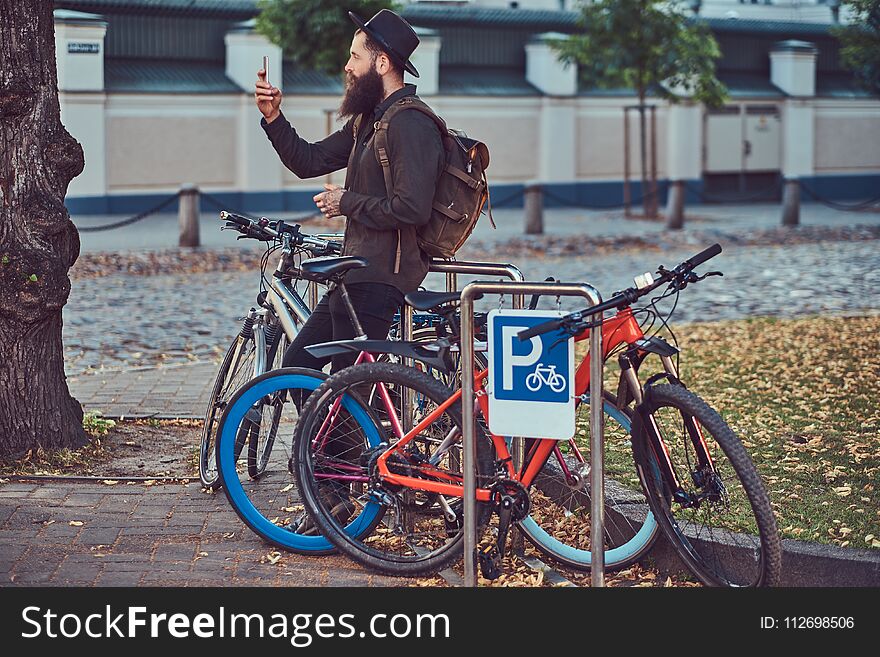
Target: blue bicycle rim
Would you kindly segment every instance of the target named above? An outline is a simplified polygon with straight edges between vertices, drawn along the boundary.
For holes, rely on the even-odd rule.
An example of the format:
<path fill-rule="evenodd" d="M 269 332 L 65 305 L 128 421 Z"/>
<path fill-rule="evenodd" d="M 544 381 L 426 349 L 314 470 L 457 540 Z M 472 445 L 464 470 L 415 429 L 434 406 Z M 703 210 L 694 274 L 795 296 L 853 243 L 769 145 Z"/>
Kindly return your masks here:
<path fill-rule="evenodd" d="M 587 566 L 591 565 L 591 551 L 579 549 L 561 542 L 542 529 L 530 516 L 520 522 L 520 526 L 530 537 L 534 541 L 548 550 L 571 562 Z M 652 538 L 657 529 L 657 522 L 649 510 L 641 528 L 629 541 L 622 545 L 606 551 L 604 555 L 605 567 L 612 567 L 631 558 L 640 552 Z M 605 401 L 603 411 L 618 422 L 628 433 L 631 429 L 631 421 L 625 414 L 611 404 Z"/>
<path fill-rule="evenodd" d="M 318 552 L 333 549 L 332 544 L 322 536 L 306 536 L 292 532 L 269 521 L 252 503 L 245 492 L 235 467 L 234 446 L 237 431 L 246 412 L 263 396 L 285 389 L 299 389 L 314 390 L 323 383 L 325 379 L 299 374 L 279 374 L 245 386 L 241 395 L 225 415 L 224 422 L 218 440 L 219 470 L 227 496 L 238 513 L 253 531 L 270 542 L 298 552 Z M 366 411 L 349 396 L 344 396 L 342 403 L 344 407 L 358 423 L 364 432 L 371 447 L 379 444 L 380 438 L 378 431 Z M 366 505 L 361 513 L 346 526 L 346 532 L 355 535 L 363 531 L 374 522 L 382 507 L 373 501 Z"/>

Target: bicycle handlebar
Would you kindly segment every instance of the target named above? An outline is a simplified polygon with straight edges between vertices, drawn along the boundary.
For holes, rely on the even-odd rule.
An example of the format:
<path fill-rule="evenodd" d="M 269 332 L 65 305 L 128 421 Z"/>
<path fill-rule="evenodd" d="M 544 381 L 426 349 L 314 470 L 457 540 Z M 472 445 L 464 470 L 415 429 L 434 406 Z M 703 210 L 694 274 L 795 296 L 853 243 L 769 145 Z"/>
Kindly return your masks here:
<path fill-rule="evenodd" d="M 313 251 L 322 251 L 328 254 L 341 254 L 341 245 L 334 241 L 321 239 L 302 233 L 298 224 L 285 224 L 283 220 L 271 221 L 265 218 L 254 220 L 224 210 L 219 213 L 220 220 L 229 222 L 246 237 L 267 241 L 280 238 L 285 234 L 291 235 L 296 246 L 306 245 L 314 247 Z"/>
<path fill-rule="evenodd" d="M 584 320 L 589 316 L 599 314 L 611 309 L 628 306 L 668 282 L 678 283 L 681 290 L 688 282 L 695 282 L 699 279 L 687 277 L 694 268 L 721 253 L 722 249 L 720 244 L 716 243 L 681 263 L 674 270 L 667 270 L 661 265 L 658 271 L 659 276 L 658 280 L 643 288 L 629 288 L 616 294 L 609 299 L 597 305 L 537 325 L 519 332 L 517 336 L 521 341 L 565 327 L 575 330 L 575 334 L 589 327 Z"/>
<path fill-rule="evenodd" d="M 716 243 L 687 260 L 683 264 L 687 264 L 689 269 L 693 269 L 706 261 L 716 256 L 722 252 L 722 248 L 720 244 Z"/>

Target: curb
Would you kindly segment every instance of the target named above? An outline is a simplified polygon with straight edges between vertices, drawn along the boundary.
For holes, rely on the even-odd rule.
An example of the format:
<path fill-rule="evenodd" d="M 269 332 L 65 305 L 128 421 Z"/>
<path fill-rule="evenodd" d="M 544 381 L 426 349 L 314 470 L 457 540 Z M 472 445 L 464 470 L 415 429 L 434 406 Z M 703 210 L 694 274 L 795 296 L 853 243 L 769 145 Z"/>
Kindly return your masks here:
<path fill-rule="evenodd" d="M 783 539 L 782 544 L 782 560 L 781 587 L 880 587 L 880 550 L 863 550 L 789 539 Z M 646 559 L 661 571 L 674 572 L 689 572 L 665 536 L 661 533 Z M 733 551 L 734 569 L 738 562 L 745 567 L 755 562 L 753 551 L 744 548 Z"/>

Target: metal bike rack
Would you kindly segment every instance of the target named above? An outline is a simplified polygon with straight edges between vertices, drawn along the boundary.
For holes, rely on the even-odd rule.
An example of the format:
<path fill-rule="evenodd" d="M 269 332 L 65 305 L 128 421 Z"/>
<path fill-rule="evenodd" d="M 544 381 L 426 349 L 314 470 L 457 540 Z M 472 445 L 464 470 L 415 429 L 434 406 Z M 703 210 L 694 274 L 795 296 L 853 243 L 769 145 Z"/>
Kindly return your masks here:
<path fill-rule="evenodd" d="M 591 306 L 601 303 L 601 296 L 597 289 L 587 284 L 532 283 L 522 282 L 478 282 L 465 285 L 461 295 L 461 338 L 464 498 L 464 585 L 471 587 L 476 586 L 476 488 L 475 455 L 474 374 L 473 358 L 474 348 L 474 298 L 481 294 L 539 294 L 551 296 L 579 296 L 587 299 Z M 591 329 L 590 344 L 591 361 L 590 376 L 590 416 L 591 438 L 590 452 L 591 462 L 590 475 L 591 497 L 591 537 L 599 537 L 599 550 L 592 549 L 591 582 L 594 587 L 604 586 L 604 453 L 604 429 L 602 409 L 603 388 L 602 323 Z M 591 316 L 591 320 L 601 320 L 601 314 Z"/>

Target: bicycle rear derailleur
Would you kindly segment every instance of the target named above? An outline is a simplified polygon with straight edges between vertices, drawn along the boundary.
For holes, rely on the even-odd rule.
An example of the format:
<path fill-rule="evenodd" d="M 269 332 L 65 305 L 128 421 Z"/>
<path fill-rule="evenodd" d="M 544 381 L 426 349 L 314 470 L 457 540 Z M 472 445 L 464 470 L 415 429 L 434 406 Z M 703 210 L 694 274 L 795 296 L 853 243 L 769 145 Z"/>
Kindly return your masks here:
<path fill-rule="evenodd" d="M 490 544 L 478 550 L 478 559 L 483 577 L 490 580 L 496 579 L 501 575 L 503 556 L 505 551 L 507 537 L 511 522 L 519 522 L 528 516 L 530 508 L 530 499 L 527 491 L 519 482 L 509 479 L 501 479 L 494 484 L 491 489 L 491 496 L 492 510 L 498 514 L 499 520 L 497 539 L 495 544 Z"/>

